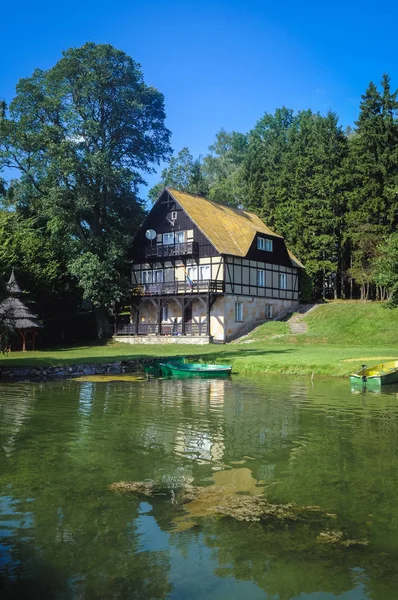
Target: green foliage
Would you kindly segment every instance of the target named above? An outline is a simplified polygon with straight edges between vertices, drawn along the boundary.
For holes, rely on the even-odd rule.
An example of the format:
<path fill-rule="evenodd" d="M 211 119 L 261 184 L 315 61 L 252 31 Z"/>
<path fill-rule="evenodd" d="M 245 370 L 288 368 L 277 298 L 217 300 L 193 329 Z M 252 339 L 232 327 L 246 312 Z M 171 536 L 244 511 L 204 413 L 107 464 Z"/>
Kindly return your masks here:
<path fill-rule="evenodd" d="M 383 236 L 388 235 L 394 231 L 398 223 L 398 125 L 397 116 L 398 104 L 396 98 L 397 92 L 391 92 L 389 76 L 384 75 L 381 84 L 382 89 L 380 93 L 372 81 L 362 97 L 355 135 L 350 138 L 350 154 L 347 162 L 348 198 L 347 227 L 346 235 L 352 247 L 352 263 L 350 273 L 361 287 L 361 295 L 364 296 L 364 286 L 368 288 L 374 278 L 374 267 L 377 256 L 376 248 Z"/>
<path fill-rule="evenodd" d="M 361 288 L 361 300 L 367 300 L 369 295 L 369 288 L 371 283 L 375 281 L 375 274 L 376 260 L 379 253 L 378 248 L 381 236 L 380 227 L 368 224 L 364 224 L 359 226 L 352 236 L 353 245 L 351 266 L 348 273 Z"/>
<path fill-rule="evenodd" d="M 0 211 L 0 270 L 6 277 L 10 264 L 29 273 L 32 285 L 42 288 L 47 294 L 60 284 L 65 288 L 66 280 L 62 274 L 63 257 L 54 240 L 47 234 L 45 223 L 37 217 L 24 218 L 19 212 Z"/>
<path fill-rule="evenodd" d="M 379 245 L 378 248 L 378 256 L 375 262 L 373 278 L 376 284 L 381 288 L 385 288 L 388 292 L 389 306 L 398 306 L 398 233 L 393 233 L 387 238 L 386 242 Z"/>
<path fill-rule="evenodd" d="M 198 195 L 206 196 L 208 192 L 208 186 L 205 179 L 200 158 L 195 160 L 187 147 L 185 147 L 175 156 L 171 158 L 168 167 L 163 170 L 161 176 L 161 181 L 150 189 L 148 196 L 152 203 L 156 201 L 164 187 L 168 187 Z"/>
<path fill-rule="evenodd" d="M 113 298 L 115 301 L 119 301 L 123 295 L 127 293 L 128 287 L 126 280 L 115 267 L 118 258 L 116 248 L 115 251 L 116 256 L 112 253 L 112 249 L 108 249 L 107 255 L 100 258 L 98 255 L 88 251 L 78 256 L 69 263 L 70 272 L 77 278 L 82 289 L 84 299 L 90 300 L 96 307 L 106 306 L 109 301 L 109 297 Z"/>
<path fill-rule="evenodd" d="M 244 186 L 242 176 L 242 167 L 247 148 L 247 139 L 245 135 L 235 132 L 229 133 L 222 129 L 217 135 L 215 143 L 209 147 L 210 153 L 201 159 L 201 157 L 195 159 L 187 147 L 183 148 L 175 157 L 171 158 L 168 167 L 162 171 L 160 182 L 150 189 L 148 196 L 153 204 L 157 199 L 164 187 L 168 186 L 179 190 L 207 197 L 217 202 L 237 207 L 244 205 Z"/>
<path fill-rule="evenodd" d="M 288 108 L 277 109 L 274 115 L 265 115 L 249 135 L 249 143 L 245 166 L 249 208 L 261 214 L 265 221 L 279 233 L 283 234 L 287 243 L 302 261 L 312 279 L 316 295 L 321 296 L 325 285 L 325 280 L 336 281 L 342 252 L 342 228 L 345 209 L 344 197 L 341 193 L 342 181 L 342 165 L 348 151 L 347 140 L 338 124 L 336 115 L 329 113 L 324 117 L 305 110 L 295 115 Z"/>
<path fill-rule="evenodd" d="M 55 236 L 49 235 L 45 220 L 38 217 L 25 217 L 18 211 L 0 210 L 0 275 L 7 282 L 11 271 L 11 266 L 15 267 L 17 279 L 23 290 L 29 290 L 24 302 L 30 304 L 33 300 L 33 304 L 29 306 L 33 312 L 38 315 L 44 326 L 38 338 L 39 344 L 45 343 L 50 345 L 86 339 L 93 334 L 91 316 L 81 312 L 81 291 L 77 288 L 76 281 L 67 270 L 68 257 L 62 244 L 58 244 Z"/>
<path fill-rule="evenodd" d="M 267 221 L 271 227 L 278 227 L 278 207 L 285 205 L 288 200 L 289 162 L 289 148 L 288 135 L 294 124 L 294 115 L 292 110 L 283 107 L 276 110 L 274 115 L 266 114 L 259 120 L 253 130 L 249 133 L 247 153 L 244 164 L 244 176 L 247 194 L 246 203 L 249 208 L 255 211 Z M 284 227 L 288 228 L 292 218 L 286 210 L 283 220 Z"/>
<path fill-rule="evenodd" d="M 99 294 L 102 276 L 113 268 L 117 269 L 124 258 L 133 233 L 143 217 L 143 207 L 138 195 L 138 187 L 143 181 L 141 173 L 153 171 L 151 164 L 167 158 L 170 151 L 169 140 L 170 134 L 164 125 L 165 116 L 163 96 L 155 89 L 145 85 L 140 68 L 131 58 L 111 46 L 88 43 L 82 47 L 68 50 L 54 67 L 46 71 L 36 69 L 30 78 L 22 79 L 17 86 L 17 95 L 10 105 L 9 118 L 0 118 L 0 166 L 17 169 L 21 178 L 11 186 L 9 197 L 14 196 L 16 209 L 27 216 L 38 216 L 46 220 L 47 229 L 70 258 L 69 271 L 78 278 L 79 284 L 95 303 L 101 301 L 105 307 L 124 291 L 124 287 L 116 284 L 117 278 Z M 104 322 L 99 335 L 110 331 Z M 87 261 L 80 257 L 89 252 Z M 97 264 L 93 269 L 93 255 Z"/>
<path fill-rule="evenodd" d="M 287 244 L 302 261 L 311 280 L 311 289 L 302 290 L 302 297 L 345 297 L 349 294 L 363 298 L 383 298 L 384 291 L 375 281 L 375 269 L 380 241 L 395 230 L 398 220 L 398 110 L 397 93 L 391 90 L 389 76 L 383 75 L 380 92 L 372 81 L 362 98 L 355 130 L 350 127 L 343 131 L 335 114 L 330 111 L 324 116 L 307 109 L 296 113 L 285 107 L 277 109 L 274 114 L 265 114 L 247 135 L 221 129 L 200 166 L 210 199 L 254 211 L 273 229 L 284 236 Z M 185 147 L 163 173 L 162 184 L 156 187 L 157 194 L 165 184 L 196 193 L 201 193 L 193 186 L 191 175 L 194 158 Z"/>
<path fill-rule="evenodd" d="M 247 151 L 247 136 L 243 134 L 235 132 L 228 133 L 223 128 L 216 134 L 216 141 L 209 147 L 210 153 L 203 158 L 203 168 L 209 187 L 209 198 L 217 202 L 236 207 L 244 206 L 245 200 L 245 192 L 242 167 Z"/>
<path fill-rule="evenodd" d="M 304 304 L 313 302 L 313 284 L 312 279 L 309 274 L 306 270 L 301 269 L 299 272 L 299 291 L 300 293 L 299 298 L 300 302 Z"/>

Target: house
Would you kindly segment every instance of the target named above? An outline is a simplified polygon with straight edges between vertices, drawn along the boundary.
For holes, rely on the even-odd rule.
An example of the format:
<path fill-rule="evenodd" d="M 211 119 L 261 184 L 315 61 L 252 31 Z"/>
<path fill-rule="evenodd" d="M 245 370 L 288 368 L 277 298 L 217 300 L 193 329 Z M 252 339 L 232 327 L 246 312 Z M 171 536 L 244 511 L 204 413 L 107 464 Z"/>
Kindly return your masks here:
<path fill-rule="evenodd" d="M 132 251 L 132 282 L 133 292 L 129 324 L 118 325 L 116 338 L 133 343 L 142 342 L 206 343 L 210 341 L 223 342 L 229 341 L 258 322 L 276 317 L 280 313 L 297 305 L 299 292 L 298 273 L 303 266 L 286 247 L 283 237 L 271 231 L 259 217 L 252 213 L 213 202 L 204 198 L 169 188 L 165 188 L 147 216 L 134 239 Z"/>

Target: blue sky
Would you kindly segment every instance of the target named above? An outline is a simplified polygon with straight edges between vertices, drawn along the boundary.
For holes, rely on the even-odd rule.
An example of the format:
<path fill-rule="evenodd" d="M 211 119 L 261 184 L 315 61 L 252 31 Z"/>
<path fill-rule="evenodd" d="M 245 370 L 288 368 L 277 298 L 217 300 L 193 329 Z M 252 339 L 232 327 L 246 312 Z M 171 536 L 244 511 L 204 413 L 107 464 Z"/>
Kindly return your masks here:
<path fill-rule="evenodd" d="M 296 110 L 310 108 L 323 113 L 330 109 L 338 113 L 343 126 L 352 125 L 357 116 L 359 100 L 371 79 L 378 83 L 384 71 L 390 73 L 393 87 L 398 86 L 396 31 L 398 8 L 389 0 L 381 4 L 354 1 L 316 2 L 303 0 L 276 2 L 245 0 L 213 0 L 190 1 L 166 0 L 105 2 L 101 0 L 54 2 L 21 0 L 18 4 L 2 3 L 0 9 L 1 29 L 0 96 L 11 101 L 18 80 L 31 74 L 34 68 L 50 68 L 61 56 L 62 50 L 91 41 L 111 44 L 124 51 L 141 64 L 146 83 L 157 87 L 165 96 L 168 128 L 172 131 L 172 146 L 176 152 L 186 145 L 196 155 L 205 153 L 220 128 L 247 132 L 265 112 L 271 112 L 283 105 Z M 158 178 L 154 175 L 147 179 L 152 185 Z"/>

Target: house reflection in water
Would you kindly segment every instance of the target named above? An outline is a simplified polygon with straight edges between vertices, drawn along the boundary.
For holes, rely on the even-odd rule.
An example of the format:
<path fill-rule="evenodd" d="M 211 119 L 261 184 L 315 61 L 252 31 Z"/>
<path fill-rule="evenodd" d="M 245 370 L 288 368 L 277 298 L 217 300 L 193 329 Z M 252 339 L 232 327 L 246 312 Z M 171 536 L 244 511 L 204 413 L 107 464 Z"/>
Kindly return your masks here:
<path fill-rule="evenodd" d="M 190 398 L 191 410 L 198 418 L 187 420 L 182 420 L 176 435 L 174 451 L 188 458 L 195 459 L 199 463 L 218 462 L 222 461 L 225 452 L 224 429 L 224 416 L 223 407 L 226 388 L 232 384 L 227 380 L 205 380 L 197 379 L 192 382 L 191 394 Z M 184 386 L 184 382 L 180 380 L 179 385 Z M 181 388 L 187 390 L 186 386 Z"/>

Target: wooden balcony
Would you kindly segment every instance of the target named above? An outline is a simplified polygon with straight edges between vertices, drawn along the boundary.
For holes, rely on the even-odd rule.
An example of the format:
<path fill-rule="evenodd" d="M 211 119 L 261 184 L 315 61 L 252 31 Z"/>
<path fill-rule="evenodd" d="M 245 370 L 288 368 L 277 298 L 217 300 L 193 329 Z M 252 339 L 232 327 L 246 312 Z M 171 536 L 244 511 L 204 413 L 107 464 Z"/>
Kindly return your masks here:
<path fill-rule="evenodd" d="M 149 259 L 152 258 L 159 258 L 191 256 L 198 256 L 199 252 L 199 244 L 195 242 L 190 241 L 190 242 L 179 243 L 167 245 L 159 245 L 155 244 L 147 246 L 145 249 L 145 257 Z"/>
<path fill-rule="evenodd" d="M 185 294 L 205 294 L 209 293 L 214 294 L 220 294 L 224 293 L 224 282 L 220 280 L 202 280 L 198 281 L 194 281 L 190 284 L 188 281 L 179 281 L 136 285 L 131 292 L 135 296 L 161 296 Z"/>
<path fill-rule="evenodd" d="M 207 326 L 206 322 L 196 323 L 195 322 L 185 323 L 185 331 L 183 334 L 183 328 L 181 322 L 173 324 L 164 322 L 159 324 L 153 323 L 126 324 L 118 324 L 115 328 L 115 335 L 124 335 L 128 336 L 135 335 L 140 335 L 144 336 L 153 335 L 176 336 L 186 335 L 195 336 L 203 336 L 207 334 Z"/>

